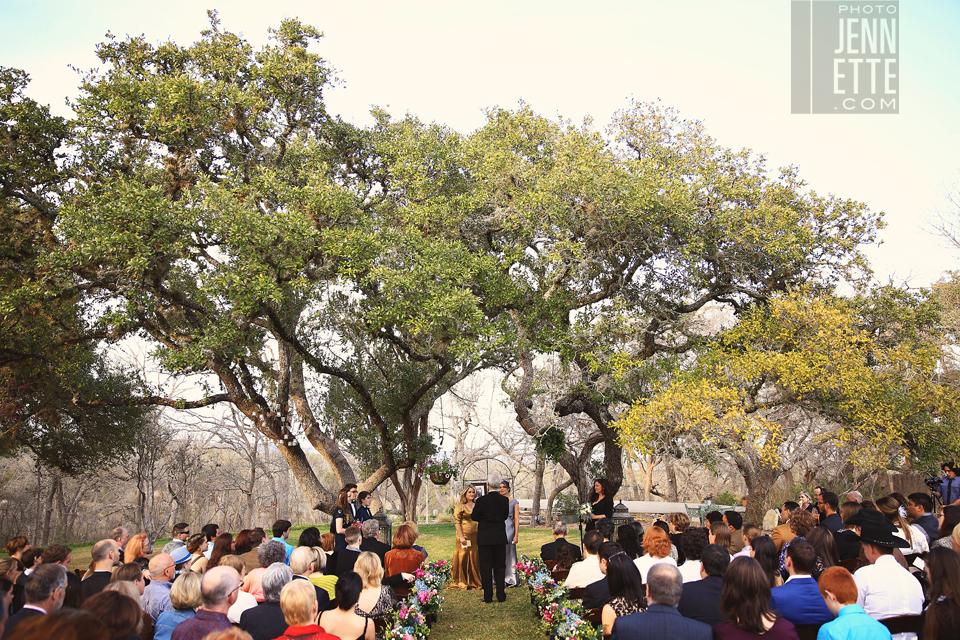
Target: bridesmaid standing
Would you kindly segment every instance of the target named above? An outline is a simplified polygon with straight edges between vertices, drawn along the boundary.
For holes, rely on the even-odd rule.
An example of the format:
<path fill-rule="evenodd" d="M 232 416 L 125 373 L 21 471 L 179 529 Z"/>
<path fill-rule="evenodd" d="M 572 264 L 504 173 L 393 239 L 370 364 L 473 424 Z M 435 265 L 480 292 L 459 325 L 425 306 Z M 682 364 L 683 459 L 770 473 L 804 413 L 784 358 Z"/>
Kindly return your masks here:
<path fill-rule="evenodd" d="M 479 570 L 479 553 L 477 545 L 477 523 L 472 520 L 472 513 L 477 495 L 476 488 L 469 486 L 460 494 L 460 499 L 454 510 L 454 518 L 456 525 L 457 540 L 451 573 L 450 588 L 464 590 L 481 588 L 481 580 Z"/>
<path fill-rule="evenodd" d="M 344 534 L 347 527 L 351 525 L 356 519 L 356 509 L 357 485 L 351 483 L 344 486 L 339 493 L 337 506 L 334 512 L 331 524 L 330 532 L 335 534 L 335 551 L 339 551 L 347 547 Z"/>
<path fill-rule="evenodd" d="M 595 479 L 594 488 L 590 498 L 593 513 L 590 520 L 587 523 L 586 530 L 592 530 L 596 528 L 597 521 L 603 518 L 612 518 L 614 505 L 612 488 L 607 479 Z"/>
<path fill-rule="evenodd" d="M 519 524 L 519 501 L 510 497 L 510 483 L 504 479 L 499 486 L 499 490 L 501 494 L 509 499 L 509 514 L 505 524 L 507 539 L 505 577 L 505 585 L 509 587 L 517 586 L 518 582 L 515 566 L 517 559 L 516 545 L 518 540 Z"/>

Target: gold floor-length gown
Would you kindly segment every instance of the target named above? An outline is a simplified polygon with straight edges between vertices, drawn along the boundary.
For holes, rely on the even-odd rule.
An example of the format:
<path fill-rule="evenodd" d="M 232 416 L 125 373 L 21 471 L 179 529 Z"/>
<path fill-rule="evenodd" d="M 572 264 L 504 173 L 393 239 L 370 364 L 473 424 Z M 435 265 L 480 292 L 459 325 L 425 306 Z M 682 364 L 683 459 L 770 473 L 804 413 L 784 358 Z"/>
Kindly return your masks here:
<path fill-rule="evenodd" d="M 454 511 L 455 521 L 460 525 L 463 535 L 469 542 L 469 548 L 463 549 L 458 540 L 456 542 L 450 583 L 449 588 L 460 589 L 481 588 L 481 580 L 479 570 L 479 557 L 477 545 L 477 523 L 472 520 L 472 511 L 467 509 L 466 504 L 458 503 Z"/>

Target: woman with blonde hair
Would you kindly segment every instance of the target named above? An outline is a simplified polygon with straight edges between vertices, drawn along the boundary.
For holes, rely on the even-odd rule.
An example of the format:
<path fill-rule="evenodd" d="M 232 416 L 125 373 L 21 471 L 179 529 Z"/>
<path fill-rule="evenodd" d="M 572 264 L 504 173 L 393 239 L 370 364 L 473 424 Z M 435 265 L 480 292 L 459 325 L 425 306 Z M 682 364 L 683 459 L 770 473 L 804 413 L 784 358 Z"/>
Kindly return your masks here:
<path fill-rule="evenodd" d="M 288 627 L 283 635 L 279 636 L 276 640 L 341 640 L 335 636 L 326 633 L 324 629 L 315 623 L 318 613 L 318 602 L 314 586 L 307 581 L 299 580 L 292 580 L 283 587 L 280 596 L 280 606 Z"/>
<path fill-rule="evenodd" d="M 454 555 L 449 588 L 461 590 L 477 589 L 481 587 L 479 568 L 479 553 L 477 545 L 477 523 L 471 518 L 477 495 L 477 490 L 472 486 L 466 486 L 461 493 L 459 500 L 454 509 L 454 519 L 457 538 L 454 550 Z"/>
<path fill-rule="evenodd" d="M 381 585 L 384 571 L 379 558 L 376 554 L 369 552 L 362 552 L 355 562 L 354 570 L 361 578 L 363 586 L 354 611 L 360 616 L 373 619 L 383 618 L 390 613 L 398 601 L 394 590 L 389 586 Z M 382 633 L 377 633 L 377 640 L 383 640 Z"/>
<path fill-rule="evenodd" d="M 240 589 L 237 594 L 238 596 L 237 600 L 229 609 L 227 613 L 229 621 L 234 624 L 239 624 L 241 614 L 248 609 L 256 607 L 258 603 L 254 595 Z M 227 555 L 220 559 L 218 566 L 228 566 L 236 570 L 241 577 L 241 587 L 247 574 L 245 561 L 239 555 Z"/>
<path fill-rule="evenodd" d="M 202 605 L 201 592 L 201 584 L 202 578 L 200 574 L 195 572 L 185 572 L 175 579 L 170 590 L 170 598 L 173 609 L 162 612 L 156 622 L 154 640 L 169 640 L 173 631 L 181 622 L 194 617 L 196 610 Z"/>
<path fill-rule="evenodd" d="M 633 561 L 640 572 L 641 578 L 645 585 L 647 579 L 645 575 L 654 564 L 667 563 L 676 567 L 677 563 L 671 556 L 672 545 L 666 532 L 662 528 L 654 526 L 647 531 L 642 544 L 644 555 Z"/>
<path fill-rule="evenodd" d="M 124 556 L 123 560 L 124 564 L 135 561 L 139 558 L 144 558 L 147 556 L 146 552 L 150 550 L 151 546 L 147 540 L 147 536 L 144 532 L 134 536 L 129 540 L 124 550 Z"/>
<path fill-rule="evenodd" d="M 325 571 L 328 561 L 326 552 L 320 547 L 312 547 L 314 558 L 314 567 L 315 571 L 308 577 L 311 583 L 325 590 L 328 594 L 331 601 L 335 600 L 335 588 L 339 578 L 335 575 L 327 575 Z"/>
<path fill-rule="evenodd" d="M 909 550 L 903 549 L 905 555 L 916 554 L 924 554 L 930 551 L 926 533 L 918 526 L 909 524 L 899 511 L 901 506 L 899 501 L 894 495 L 888 495 L 877 500 L 875 505 L 888 521 L 892 522 L 897 528 L 895 535 L 906 540 L 910 545 Z"/>

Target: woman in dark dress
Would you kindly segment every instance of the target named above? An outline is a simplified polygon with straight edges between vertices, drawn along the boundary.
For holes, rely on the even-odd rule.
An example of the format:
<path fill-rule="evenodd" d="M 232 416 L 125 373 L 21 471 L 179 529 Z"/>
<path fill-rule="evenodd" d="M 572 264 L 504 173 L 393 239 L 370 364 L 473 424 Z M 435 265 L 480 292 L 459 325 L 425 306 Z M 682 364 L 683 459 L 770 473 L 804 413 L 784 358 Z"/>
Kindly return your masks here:
<path fill-rule="evenodd" d="M 357 485 L 351 483 L 346 485 L 339 491 L 337 506 L 334 512 L 330 530 L 335 536 L 335 551 L 339 551 L 347 547 L 344 535 L 346 528 L 353 524 L 356 518 L 355 513 L 356 506 L 355 502 L 357 495 Z"/>
<path fill-rule="evenodd" d="M 924 614 L 923 627 L 918 636 L 921 640 L 936 640 L 957 638 L 960 627 L 960 554 L 948 549 L 935 548 L 926 555 L 926 569 L 930 583 L 929 597 L 930 603 Z"/>
<path fill-rule="evenodd" d="M 614 505 L 612 488 L 606 479 L 596 479 L 593 490 L 590 496 L 590 500 L 592 508 L 592 515 L 586 526 L 588 531 L 596 528 L 597 521 L 603 518 L 612 518 Z"/>

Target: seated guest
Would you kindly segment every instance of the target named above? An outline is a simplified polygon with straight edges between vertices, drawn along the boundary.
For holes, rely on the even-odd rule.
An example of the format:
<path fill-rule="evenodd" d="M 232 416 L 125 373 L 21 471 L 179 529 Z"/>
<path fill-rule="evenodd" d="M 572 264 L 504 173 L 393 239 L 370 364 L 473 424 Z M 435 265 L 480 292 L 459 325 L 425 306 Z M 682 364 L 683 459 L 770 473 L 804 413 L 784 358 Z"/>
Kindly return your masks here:
<path fill-rule="evenodd" d="M 265 531 L 258 527 L 250 531 L 247 540 L 249 547 L 245 552 L 241 552 L 238 545 L 237 553 L 244 562 L 248 574 L 260 567 L 258 559 L 258 551 L 259 547 L 263 542 L 266 536 Z"/>
<path fill-rule="evenodd" d="M 293 580 L 303 580 L 309 582 L 309 576 L 314 573 L 315 555 L 310 547 L 297 547 L 291 555 L 289 565 L 293 573 Z M 315 599 L 320 610 L 326 610 L 329 606 L 329 596 L 324 589 L 311 583 L 316 592 Z"/>
<path fill-rule="evenodd" d="M 733 510 L 724 512 L 723 519 L 723 523 L 729 527 L 731 540 L 729 547 L 732 556 L 738 553 L 744 548 L 744 543 L 742 537 L 742 532 L 743 520 L 741 514 L 736 511 Z"/>
<path fill-rule="evenodd" d="M 338 552 L 337 567 L 336 572 L 338 577 L 354 569 L 355 562 L 363 552 L 359 548 L 361 537 L 360 526 L 352 525 L 346 528 L 344 535 L 346 543 L 346 547 Z"/>
<path fill-rule="evenodd" d="M 794 624 L 770 610 L 771 591 L 769 578 L 756 560 L 740 556 L 731 562 L 724 576 L 720 607 L 724 619 L 713 628 L 715 640 L 743 639 L 758 640 L 796 640 L 798 636 Z"/>
<path fill-rule="evenodd" d="M 708 535 L 710 544 L 719 544 L 726 547 L 731 554 L 736 553 L 732 543 L 732 536 L 729 526 L 722 522 L 717 522 L 710 525 L 708 531 Z"/>
<path fill-rule="evenodd" d="M 417 539 L 415 531 L 409 525 L 403 524 L 397 528 L 392 541 L 393 548 L 385 554 L 385 575 L 392 575 L 403 573 L 414 573 L 426 559 L 422 553 L 412 548 Z"/>
<path fill-rule="evenodd" d="M 43 564 L 59 564 L 67 569 L 67 587 L 63 606 L 67 608 L 79 608 L 81 597 L 81 579 L 70 568 L 72 556 L 72 549 L 64 545 L 56 544 L 52 544 L 44 549 L 41 558 Z"/>
<path fill-rule="evenodd" d="M 857 603 L 863 607 L 867 614 L 877 620 L 904 615 L 919 615 L 922 611 L 924 596 L 919 581 L 893 557 L 894 548 L 906 548 L 909 543 L 894 533 L 892 522 L 865 517 L 861 522 L 860 540 L 863 553 L 870 565 L 858 569 L 854 575 L 858 590 Z M 859 516 L 865 516 L 866 510 L 862 510 Z"/>
<path fill-rule="evenodd" d="M 320 530 L 316 527 L 308 527 L 302 531 L 298 541 L 298 546 L 303 547 L 310 547 L 319 546 L 320 542 Z"/>
<path fill-rule="evenodd" d="M 813 546 L 806 541 L 794 540 L 787 549 L 786 565 L 789 576 L 784 584 L 772 590 L 771 608 L 778 611 L 785 618 L 796 625 L 801 624 L 821 624 L 833 620 L 834 616 L 826 606 L 817 586 L 817 582 L 811 574 L 815 567 L 817 553 Z"/>
<path fill-rule="evenodd" d="M 149 561 L 150 581 L 145 588 L 141 601 L 144 610 L 148 612 L 155 624 L 161 613 L 172 608 L 170 600 L 170 591 L 175 574 L 175 564 L 172 557 L 168 554 L 160 553 Z"/>
<path fill-rule="evenodd" d="M 409 526 L 412 530 L 414 535 L 415 540 L 419 538 L 419 529 L 416 523 L 412 521 L 407 521 L 400 524 Z M 425 561 L 428 559 L 429 555 L 427 550 L 422 546 L 417 544 L 413 544 L 412 547 L 413 549 L 422 553 Z"/>
<path fill-rule="evenodd" d="M 644 537 L 643 544 L 644 555 L 634 561 L 641 575 L 642 579 L 646 582 L 646 574 L 653 565 L 660 563 L 667 563 L 677 567 L 676 562 L 671 556 L 671 546 L 668 535 L 659 527 L 654 526 L 649 529 Z"/>
<path fill-rule="evenodd" d="M 575 561 L 569 545 L 562 545 L 557 549 L 555 563 L 551 573 L 567 572 Z"/>
<path fill-rule="evenodd" d="M 605 542 L 612 541 L 615 529 L 615 526 L 613 520 L 609 518 L 602 518 L 598 520 L 597 519 L 595 527 L 601 534 Z"/>
<path fill-rule="evenodd" d="M 259 567 L 247 575 L 240 589 L 253 595 L 258 602 L 264 602 L 265 596 L 261 584 L 266 568 L 276 563 L 285 563 L 286 551 L 282 542 L 270 540 L 262 543 L 257 549 Z M 277 590 L 277 598 L 274 602 L 279 602 L 279 590 Z"/>
<path fill-rule="evenodd" d="M 709 530 L 713 524 L 717 523 L 722 522 L 723 518 L 722 512 L 715 510 L 713 511 L 709 511 L 704 517 L 706 521 L 706 528 Z"/>
<path fill-rule="evenodd" d="M 91 553 L 93 573 L 81 583 L 80 593 L 82 602 L 103 590 L 110 582 L 113 575 L 113 569 L 120 564 L 120 558 L 119 547 L 114 539 L 105 539 L 95 544 L 91 549 Z"/>
<path fill-rule="evenodd" d="M 789 521 L 793 511 L 799 508 L 799 504 L 792 501 L 788 501 L 783 504 L 780 513 L 780 519 L 782 523 L 773 530 L 770 537 L 776 546 L 777 553 L 779 553 L 784 543 L 792 539 L 795 535 L 790 528 Z"/>
<path fill-rule="evenodd" d="M 107 629 L 107 635 L 104 636 L 105 640 L 127 640 L 132 637 L 139 637 L 142 625 L 142 613 L 139 603 L 130 597 L 115 591 L 102 591 L 92 595 L 83 603 L 82 610 L 89 611 L 103 622 Z M 109 541 L 115 545 L 114 540 Z"/>
<path fill-rule="evenodd" d="M 285 548 L 279 544 L 280 554 L 280 560 L 269 565 L 262 575 L 262 595 L 265 600 L 256 607 L 245 611 L 241 614 L 239 627 L 251 635 L 254 640 L 272 640 L 282 634 L 286 630 L 287 626 L 280 604 L 280 596 L 283 587 L 293 579 L 293 573 L 289 566 L 284 564 Z M 267 541 L 264 546 L 274 541 Z"/>
<path fill-rule="evenodd" d="M 196 610 L 202 605 L 201 594 L 201 574 L 193 572 L 187 572 L 177 577 L 170 590 L 170 600 L 173 608 L 160 614 L 155 624 L 154 640 L 170 640 L 173 630 L 182 622 L 194 616 Z"/>
<path fill-rule="evenodd" d="M 819 630 L 816 640 L 890 640 L 891 636 L 890 632 L 884 625 L 867 615 L 863 608 L 857 604 L 858 592 L 856 584 L 851 574 L 844 567 L 832 567 L 825 570 L 820 579 L 818 587 L 827 607 L 836 618 L 822 625 Z"/>
<path fill-rule="evenodd" d="M 722 616 L 720 612 L 720 603 L 723 585 L 723 577 L 731 560 L 730 554 L 726 548 L 720 545 L 708 545 L 701 551 L 701 580 L 684 583 L 682 596 L 678 605 L 679 612 L 685 617 L 699 621 L 712 626 L 722 621 Z"/>
<path fill-rule="evenodd" d="M 681 536 L 681 545 L 684 556 L 687 560 L 679 567 L 684 583 L 687 583 L 701 580 L 701 555 L 704 548 L 709 544 L 708 533 L 705 528 L 697 527 L 688 527 Z"/>
<path fill-rule="evenodd" d="M 668 523 L 660 519 L 654 520 L 653 526 L 660 528 L 668 537 L 670 539 L 669 533 L 670 531 Z M 676 547 L 671 540 L 671 546 L 670 557 L 679 564 L 679 551 Z"/>
<path fill-rule="evenodd" d="M 608 560 L 615 555 L 622 553 L 622 549 L 618 543 L 612 542 L 605 542 L 600 545 L 598 552 L 599 566 L 605 577 L 586 586 L 582 603 L 585 609 L 593 609 L 603 607 L 610 600 L 610 594 L 608 580 L 607 576 Z M 558 554 L 563 554 L 567 552 L 562 547 L 558 550 Z"/>
<path fill-rule="evenodd" d="M 385 617 L 391 613 L 397 602 L 397 598 L 394 591 L 390 586 L 382 584 L 383 576 L 383 569 L 378 557 L 374 554 L 369 552 L 363 552 L 357 560 L 354 566 L 363 583 L 363 587 L 355 609 L 359 615 L 376 620 Z M 383 632 L 377 632 L 377 640 L 384 640 Z"/>
<path fill-rule="evenodd" d="M 807 536 L 807 541 L 812 545 L 816 552 L 816 559 L 814 568 L 811 574 L 816 581 L 823 572 L 823 571 L 833 566 L 839 566 L 840 562 L 835 540 L 835 534 L 826 527 L 821 524 L 813 528 Z"/>
<path fill-rule="evenodd" d="M 223 566 L 206 569 L 201 580 L 201 608 L 196 611 L 194 616 L 180 623 L 171 634 L 171 640 L 202 640 L 212 632 L 230 628 L 231 624 L 227 615 L 229 609 L 236 601 L 240 583 L 240 576 L 233 568 Z"/>
<path fill-rule="evenodd" d="M 542 545 L 540 553 L 541 559 L 545 560 L 555 560 L 557 549 L 561 546 L 567 546 L 572 547 L 572 551 L 575 561 L 579 561 L 581 558 L 580 550 L 578 546 L 570 544 L 565 537 L 568 531 L 567 525 L 562 522 L 558 521 L 553 524 L 552 530 L 554 541 Z"/>
<path fill-rule="evenodd" d="M 213 549 L 206 567 L 205 571 L 210 569 L 219 565 L 220 558 L 234 554 L 234 542 L 232 534 L 228 533 L 222 533 L 215 538 Z"/>
<path fill-rule="evenodd" d="M 771 589 L 783 584 L 783 579 L 779 569 L 778 551 L 770 536 L 760 536 L 752 541 L 751 552 L 752 556 L 760 565 L 765 574 L 770 577 Z"/>
<path fill-rule="evenodd" d="M 212 547 L 208 541 L 204 533 L 195 534 L 188 538 L 185 545 L 187 550 L 191 555 L 189 561 L 189 570 L 202 573 L 205 568 L 208 561 L 206 554 L 208 551 L 212 551 Z"/>
<path fill-rule="evenodd" d="M 325 575 L 336 575 L 336 565 L 338 554 L 335 550 L 336 538 L 335 534 L 328 532 L 321 535 L 321 547 L 327 555 L 327 562 L 325 570 Z"/>
<path fill-rule="evenodd" d="M 281 608 L 288 626 L 284 633 L 275 640 L 341 640 L 335 636 L 329 634 L 321 627 L 315 624 L 319 609 L 314 586 L 307 581 L 293 580 L 282 588 L 280 600 Z"/>
<path fill-rule="evenodd" d="M 935 548 L 926 556 L 926 570 L 929 576 L 930 587 L 929 592 L 930 603 L 923 618 L 923 628 L 919 635 L 923 640 L 956 636 L 960 627 L 960 554 L 943 548 Z"/>
<path fill-rule="evenodd" d="M 753 524 L 748 523 L 743 526 L 740 532 L 743 544 L 741 550 L 734 555 L 734 557 L 744 556 L 748 557 L 752 557 L 752 541 L 756 538 L 760 536 L 762 532 L 760 528 Z"/>
<path fill-rule="evenodd" d="M 601 534 L 595 530 L 590 530 L 584 536 L 584 559 L 573 564 L 564 585 L 569 589 L 573 588 L 584 587 L 604 577 L 599 565 L 598 551 L 603 541 Z"/>
<path fill-rule="evenodd" d="M 229 619 L 232 624 L 239 624 L 240 617 L 244 611 L 258 606 L 258 602 L 252 594 L 238 589 L 236 602 L 232 604 L 227 614 Z M 218 566 L 225 566 L 233 568 L 240 575 L 241 585 L 246 577 L 246 566 L 244 561 L 239 555 L 227 555 L 220 559 Z"/>
<path fill-rule="evenodd" d="M 851 501 L 842 503 L 840 512 L 843 523 L 843 529 L 837 531 L 834 535 L 834 541 L 837 549 L 839 561 L 849 560 L 860 557 L 860 544 L 859 539 L 856 533 L 856 525 L 852 523 L 847 523 L 849 518 L 859 513 L 861 507 L 859 502 Z"/>
<path fill-rule="evenodd" d="M 681 616 L 676 608 L 679 602 L 683 588 L 682 578 L 677 567 L 666 563 L 659 563 L 650 567 L 646 589 L 647 609 L 641 612 L 615 618 L 610 637 L 611 640 L 642 640 L 653 639 L 688 640 L 710 640 L 712 636 L 711 628 L 704 623 Z"/>
<path fill-rule="evenodd" d="M 331 601 L 335 599 L 335 586 L 338 580 L 337 576 L 333 575 L 327 575 L 325 572 L 327 560 L 326 552 L 320 547 L 313 547 L 312 550 L 314 554 L 314 571 L 308 578 L 314 585 L 323 589 L 327 592 L 328 596 Z"/>
<path fill-rule="evenodd" d="M 951 537 L 954 529 L 960 522 L 960 507 L 956 506 L 945 506 L 942 510 L 939 520 L 940 523 L 938 533 L 930 544 L 930 548 L 943 547 L 948 549 L 952 549 Z M 28 558 L 29 552 L 23 557 Z"/>
<path fill-rule="evenodd" d="M 109 637 L 106 625 L 90 612 L 72 609 L 64 609 L 55 611 L 43 616 L 35 616 L 20 623 L 16 634 L 3 636 L 12 640 L 103 640 Z"/>
<path fill-rule="evenodd" d="M 385 554 L 392 549 L 389 544 L 379 541 L 380 530 L 378 521 L 373 519 L 367 519 L 361 526 L 362 540 L 359 547 L 361 551 L 369 551 L 377 554 L 380 558 L 382 563 L 385 563 Z"/>
<path fill-rule="evenodd" d="M 926 554 L 929 550 L 929 543 L 926 533 L 918 526 L 909 524 L 904 517 L 900 515 L 901 504 L 896 497 L 890 495 L 876 500 L 876 506 L 887 519 L 897 527 L 896 535 L 906 540 L 909 544 L 909 549 L 902 552 L 905 554 Z"/>
<path fill-rule="evenodd" d="M 140 631 L 136 633 L 144 640 L 155 640 L 155 626 L 153 621 L 149 614 L 142 609 L 141 600 L 142 593 L 134 583 L 130 581 L 118 581 L 109 583 L 104 589 L 104 592 L 110 591 L 120 593 L 132 599 L 137 604 L 140 613 L 141 621 Z"/>
<path fill-rule="evenodd" d="M 685 513 L 675 512 L 668 515 L 667 520 L 669 528 L 669 535 L 671 542 L 678 551 L 678 563 L 681 567 L 685 560 L 685 553 L 682 547 L 682 535 L 690 526 L 690 519 Z"/>
<path fill-rule="evenodd" d="M 821 517 L 820 526 L 824 526 L 832 533 L 842 530 L 843 526 L 842 518 L 839 514 L 839 500 L 836 493 L 829 491 L 825 491 L 821 493 L 821 504 L 817 507 L 821 512 Z"/>
<path fill-rule="evenodd" d="M 794 540 L 805 540 L 807 535 L 817 523 L 816 517 L 811 513 L 803 509 L 798 509 L 791 515 L 790 522 L 790 527 L 795 536 L 792 540 L 785 542 L 780 552 L 778 568 L 783 576 L 786 577 L 785 560 L 786 559 L 785 550 Z"/>
<path fill-rule="evenodd" d="M 145 533 L 141 533 L 131 537 L 124 549 L 124 555 L 123 562 L 127 563 L 135 561 L 139 558 L 145 558 L 151 547 L 149 542 Z"/>
<path fill-rule="evenodd" d="M 271 528 L 274 536 L 271 540 L 282 542 L 285 547 L 286 558 L 285 562 L 289 565 L 289 558 L 294 548 L 287 542 L 292 524 L 290 521 L 281 519 L 274 522 Z"/>
<path fill-rule="evenodd" d="M 4 638 L 10 637 L 14 629 L 27 620 L 36 616 L 46 616 L 61 609 L 65 596 L 67 581 L 67 568 L 54 562 L 53 564 L 43 564 L 36 568 L 26 581 L 25 592 L 25 605 L 21 610 L 6 620 Z"/>
<path fill-rule="evenodd" d="M 617 541 L 625 553 L 633 560 L 635 560 L 643 555 L 642 542 L 644 531 L 642 524 L 637 521 L 633 521 L 624 524 L 619 527 L 617 531 Z"/>
<path fill-rule="evenodd" d="M 601 616 L 604 635 L 610 634 L 614 623 L 617 618 L 646 610 L 647 605 L 645 588 L 635 564 L 625 553 L 619 552 L 610 557 L 605 563 L 610 600 L 603 606 Z"/>
<path fill-rule="evenodd" d="M 360 640 L 375 640 L 375 629 L 369 618 L 359 616 L 354 610 L 363 587 L 363 582 L 356 572 L 348 572 L 337 581 L 335 598 L 337 602 L 337 607 L 331 610 L 325 611 L 320 614 L 319 623 L 327 632 L 337 637 Z"/>

